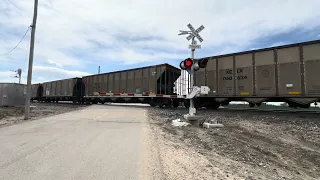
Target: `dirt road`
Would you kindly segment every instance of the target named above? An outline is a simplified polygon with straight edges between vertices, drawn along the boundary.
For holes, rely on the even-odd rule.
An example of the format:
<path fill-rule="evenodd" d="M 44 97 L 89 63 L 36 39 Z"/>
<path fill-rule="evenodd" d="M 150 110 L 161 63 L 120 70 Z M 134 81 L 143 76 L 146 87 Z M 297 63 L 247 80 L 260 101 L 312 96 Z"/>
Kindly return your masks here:
<path fill-rule="evenodd" d="M 43 118 L 33 121 L 28 121 L 10 126 L 2 127 L 0 133 L 0 179 L 6 180 L 23 179 L 48 179 L 52 180 L 57 179 L 75 179 L 79 180 L 84 179 L 118 179 L 129 180 L 139 179 L 140 159 L 143 159 L 143 151 L 141 151 L 141 132 L 144 127 L 146 114 L 143 109 L 118 107 L 102 106 L 94 105 L 83 109 L 53 116 Z"/>
<path fill-rule="evenodd" d="M 205 179 L 212 180 L 212 168 L 209 161 L 205 157 L 183 145 L 166 139 L 166 136 L 160 127 L 156 126 L 148 121 L 148 112 L 149 108 L 141 107 L 94 105 L 86 108 L 57 115 L 49 116 L 32 121 L 28 121 L 1 128 L 0 135 L 0 179 L 115 179 L 132 180 L 136 179 L 147 180 Z"/>
<path fill-rule="evenodd" d="M 177 149 L 185 149 L 185 152 L 196 152 L 195 156 L 201 157 L 202 166 L 200 168 L 202 172 L 215 179 L 288 179 L 310 179 L 314 180 L 320 177 L 320 117 L 305 115 L 301 116 L 286 114 L 267 114 L 252 112 L 247 113 L 239 112 L 211 112 L 203 111 L 204 119 L 217 118 L 224 123 L 225 127 L 220 129 L 206 129 L 191 127 L 172 127 L 171 120 L 178 118 L 182 118 L 183 114 L 188 113 L 184 110 L 176 111 L 164 109 L 149 109 L 149 119 L 155 129 L 158 129 L 163 137 L 173 147 Z M 194 177 L 189 179 L 202 179 L 201 176 L 195 176 L 200 173 L 195 171 Z"/>

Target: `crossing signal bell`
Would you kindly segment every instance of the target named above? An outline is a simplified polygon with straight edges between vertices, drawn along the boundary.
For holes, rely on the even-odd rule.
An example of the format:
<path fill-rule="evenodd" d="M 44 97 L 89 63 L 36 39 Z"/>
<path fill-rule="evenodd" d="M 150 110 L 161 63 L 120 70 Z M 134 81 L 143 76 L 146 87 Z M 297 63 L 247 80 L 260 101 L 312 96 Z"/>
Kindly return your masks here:
<path fill-rule="evenodd" d="M 190 58 L 188 58 L 186 59 L 180 63 L 180 68 L 183 70 L 191 70 L 192 67 L 193 69 L 193 71 L 197 71 L 201 68 L 206 68 L 208 60 L 207 59 L 193 60 Z"/>

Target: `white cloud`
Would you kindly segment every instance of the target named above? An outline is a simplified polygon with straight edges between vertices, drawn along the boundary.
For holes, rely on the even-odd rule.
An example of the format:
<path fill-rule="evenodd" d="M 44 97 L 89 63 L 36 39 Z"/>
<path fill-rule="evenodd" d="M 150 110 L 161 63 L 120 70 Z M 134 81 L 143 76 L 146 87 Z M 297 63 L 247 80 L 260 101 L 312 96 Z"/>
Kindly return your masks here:
<path fill-rule="evenodd" d="M 90 73 L 78 71 L 72 71 L 60 68 L 55 67 L 39 66 L 34 66 L 33 69 L 34 74 L 33 83 L 42 82 L 45 80 L 48 81 L 62 79 L 68 78 L 79 77 L 90 75 L 91 75 Z"/>
<path fill-rule="evenodd" d="M 50 74 L 50 73 L 54 73 L 55 71 L 55 73 L 64 74 L 72 76 L 79 76 L 90 75 L 90 73 L 83 72 L 79 71 L 71 71 L 59 68 L 53 67 L 38 66 L 34 66 L 33 69 L 34 71 L 44 73 L 48 73 L 48 77 Z"/>
<path fill-rule="evenodd" d="M 60 63 L 52 61 L 53 60 L 48 60 L 48 63 L 54 65 L 59 68 L 63 67 L 62 66 Z"/>
<path fill-rule="evenodd" d="M 130 65 L 138 63 L 148 62 L 151 60 L 173 59 L 179 58 L 183 58 L 184 57 L 180 55 L 175 53 L 173 53 L 155 52 L 145 53 L 137 51 L 132 50 L 134 49 L 122 48 L 124 49 L 114 50 L 113 52 L 109 52 L 105 54 L 101 54 L 100 53 L 101 57 L 106 57 L 112 59 L 122 59 L 122 63 L 126 65 Z"/>
<path fill-rule="evenodd" d="M 0 83 L 11 83 L 15 82 L 17 83 L 19 82 L 18 78 L 15 78 L 15 76 L 18 75 L 14 72 L 12 71 L 3 71 L 1 72 L 0 70 Z"/>
<path fill-rule="evenodd" d="M 160 1 L 140 0 L 131 1 L 127 0 L 97 0 L 93 1 L 85 0 L 41 0 L 39 6 L 35 47 L 35 71 L 44 71 L 39 67 L 45 67 L 52 73 L 48 78 L 53 77 L 57 74 L 62 77 L 68 77 L 84 71 L 90 71 L 88 64 L 100 64 L 116 60 L 121 64 L 129 64 L 149 62 L 153 62 L 157 60 L 178 59 L 189 55 L 188 44 L 184 36 L 178 36 L 179 30 L 186 30 L 189 22 L 193 24 L 196 28 L 203 24 L 206 28 L 200 33 L 204 40 L 201 46 L 212 54 L 219 53 L 228 53 L 240 50 L 249 46 L 258 38 L 276 34 L 297 28 L 310 29 L 320 25 L 319 16 L 320 0 L 310 0 L 306 2 L 298 0 L 271 0 L 267 1 L 243 0 L 233 1 L 229 0 L 221 1 L 214 0 L 186 1 L 178 0 L 174 1 L 164 0 Z M 0 24 L 3 28 L 0 32 L 0 37 L 4 38 L 15 44 L 30 24 L 31 18 L 20 14 L 18 10 L 7 1 L 0 3 Z M 22 50 L 16 50 L 8 56 L 0 57 L 0 61 L 5 63 L 6 67 L 11 68 L 19 62 L 24 62 L 26 53 Z M 12 0 L 23 12 L 32 18 L 33 8 L 32 1 Z M 0 40 L 0 54 L 12 49 L 12 45 Z M 29 39 L 29 34 L 21 44 L 21 47 L 28 49 Z M 47 76 L 43 73 L 35 74 L 35 78 L 47 80 Z M 196 54 L 201 57 L 201 49 Z M 52 69 L 48 66 L 53 66 L 57 69 Z M 218 50 L 212 47 L 220 47 Z"/>
<path fill-rule="evenodd" d="M 90 73 L 78 71 L 72 71 L 56 67 L 40 66 L 34 66 L 33 69 L 32 83 L 37 83 L 47 81 L 51 81 L 56 80 L 69 78 L 80 77 L 90 75 L 92 74 Z M 18 78 L 13 78 L 16 74 L 15 72 L 9 71 L 0 71 L 0 82 L 12 83 L 14 82 L 18 83 L 19 82 Z M 24 72 L 22 72 L 21 81 L 21 83 L 26 84 L 27 82 L 27 70 Z"/>
<path fill-rule="evenodd" d="M 10 71 L 2 71 L 4 72 L 0 72 L 0 77 L 5 77 L 10 76 L 15 73 L 12 72 Z"/>

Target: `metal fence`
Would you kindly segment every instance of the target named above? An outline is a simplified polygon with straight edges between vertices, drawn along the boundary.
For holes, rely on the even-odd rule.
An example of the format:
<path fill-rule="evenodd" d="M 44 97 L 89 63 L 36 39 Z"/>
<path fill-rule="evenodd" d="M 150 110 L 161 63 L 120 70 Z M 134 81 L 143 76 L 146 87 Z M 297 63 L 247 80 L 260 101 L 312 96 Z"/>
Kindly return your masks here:
<path fill-rule="evenodd" d="M 25 101 L 26 95 L 27 86 L 23 84 L 9 83 L 0 83 L 0 106 L 18 106 L 25 105 Z"/>

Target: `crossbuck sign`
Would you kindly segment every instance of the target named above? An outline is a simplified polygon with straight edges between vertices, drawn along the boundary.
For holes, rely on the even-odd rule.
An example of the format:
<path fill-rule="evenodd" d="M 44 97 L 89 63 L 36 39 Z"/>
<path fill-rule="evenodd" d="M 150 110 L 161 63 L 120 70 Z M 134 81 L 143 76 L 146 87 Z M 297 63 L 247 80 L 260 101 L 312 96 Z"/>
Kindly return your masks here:
<path fill-rule="evenodd" d="M 204 26 L 202 25 L 197 29 L 195 29 L 190 23 L 187 25 L 188 27 L 191 31 L 191 33 L 186 38 L 188 41 L 192 39 L 193 39 L 191 46 L 190 44 L 189 47 L 191 49 L 201 48 L 201 45 L 197 45 L 196 41 L 194 40 L 195 36 L 201 43 L 203 41 L 202 37 L 198 34 L 204 29 Z"/>

